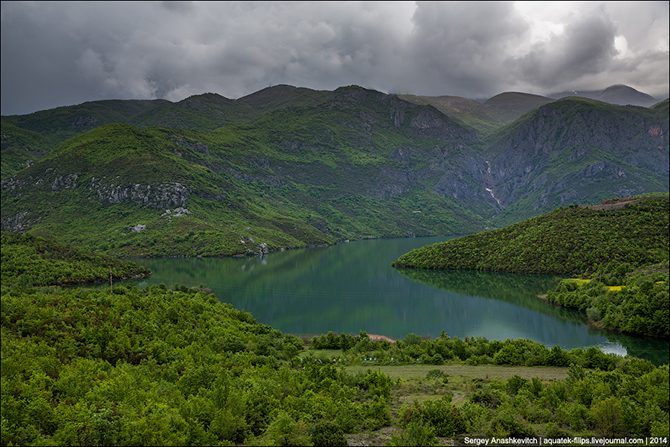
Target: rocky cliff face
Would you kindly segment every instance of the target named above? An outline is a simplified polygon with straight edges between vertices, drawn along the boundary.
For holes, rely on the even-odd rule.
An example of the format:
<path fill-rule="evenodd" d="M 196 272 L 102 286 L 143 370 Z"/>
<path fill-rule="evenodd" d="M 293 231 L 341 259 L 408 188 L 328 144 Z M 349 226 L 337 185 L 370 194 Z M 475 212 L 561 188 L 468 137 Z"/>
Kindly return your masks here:
<path fill-rule="evenodd" d="M 164 210 L 174 208 L 178 210 L 185 210 L 190 193 L 189 188 L 177 182 L 154 184 L 126 184 L 118 183 L 118 178 L 104 178 L 90 177 L 84 173 L 59 174 L 51 167 L 39 174 L 22 177 L 12 177 L 2 180 L 1 188 L 3 196 L 10 196 L 23 202 L 27 205 L 2 214 L 1 228 L 13 231 L 26 231 L 41 220 L 44 215 L 49 213 L 50 209 L 35 209 L 31 204 L 34 197 L 44 197 L 44 194 L 51 194 L 49 201 L 55 206 L 62 201 L 54 194 L 61 194 L 69 190 L 74 191 L 107 205 L 123 203 L 158 210 Z M 181 212 L 179 216 L 187 213 Z"/>
<path fill-rule="evenodd" d="M 22 232 L 28 230 L 37 221 L 34 217 L 30 216 L 29 211 L 22 211 L 15 214 L 3 215 L 0 221 L 0 226 L 3 230 L 18 231 Z"/>
<path fill-rule="evenodd" d="M 108 204 L 113 204 L 127 202 L 137 205 L 158 209 L 177 208 L 185 207 L 189 196 L 189 189 L 185 186 L 177 182 L 154 185 L 148 184 L 136 184 L 128 185 L 118 184 L 93 177 L 90 181 L 88 189 L 96 195 L 101 202 Z"/>
<path fill-rule="evenodd" d="M 78 173 L 59 174 L 52 168 L 48 168 L 40 175 L 33 175 L 25 177 L 12 177 L 2 180 L 2 189 L 3 193 L 19 196 L 28 193 L 33 193 L 37 190 L 50 191 L 56 193 L 66 190 L 81 187 L 90 195 L 97 197 L 104 204 L 115 204 L 125 202 L 137 205 L 156 209 L 179 208 L 186 206 L 190 191 L 186 186 L 178 182 L 155 184 L 126 184 L 118 183 L 118 178 L 104 178 L 91 177 L 84 181 L 87 175 Z"/>
<path fill-rule="evenodd" d="M 580 101 L 564 100 L 541 107 L 536 113 L 490 145 L 489 151 L 492 155 L 490 186 L 505 208 L 520 200 L 527 200 L 532 211 L 541 211 L 575 201 L 638 193 L 651 190 L 668 190 L 668 118 L 644 109 L 612 106 L 606 107 Z"/>

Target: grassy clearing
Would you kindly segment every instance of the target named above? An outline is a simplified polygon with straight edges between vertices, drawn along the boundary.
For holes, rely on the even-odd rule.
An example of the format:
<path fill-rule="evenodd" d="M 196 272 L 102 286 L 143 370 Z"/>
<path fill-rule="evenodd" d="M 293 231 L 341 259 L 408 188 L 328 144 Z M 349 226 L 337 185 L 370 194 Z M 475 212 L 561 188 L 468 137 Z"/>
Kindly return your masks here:
<path fill-rule="evenodd" d="M 569 283 L 573 283 L 577 285 L 582 285 L 587 284 L 591 281 L 590 279 L 574 278 L 570 278 L 563 280 Z"/>
<path fill-rule="evenodd" d="M 563 280 L 563 282 L 575 284 L 577 286 L 582 286 L 590 283 L 592 279 L 570 278 Z M 620 292 L 626 286 L 618 285 L 609 285 L 605 287 L 607 288 L 607 290 L 611 292 Z"/>
<path fill-rule="evenodd" d="M 566 378 L 568 368 L 560 367 L 527 367 L 519 366 L 475 365 L 405 365 L 397 366 L 393 365 L 381 366 L 346 366 L 347 373 L 363 373 L 368 370 L 379 371 L 388 375 L 393 379 L 409 380 L 425 378 L 427 373 L 432 370 L 439 370 L 450 376 L 459 376 L 464 378 L 501 379 L 508 379 L 517 376 L 528 379 L 535 377 L 545 380 L 561 380 Z"/>
<path fill-rule="evenodd" d="M 316 350 L 310 349 L 302 352 L 297 356 L 303 358 L 307 357 L 312 356 L 319 359 L 325 360 L 329 360 L 333 358 L 342 356 L 343 351 L 339 349 L 326 349 Z"/>

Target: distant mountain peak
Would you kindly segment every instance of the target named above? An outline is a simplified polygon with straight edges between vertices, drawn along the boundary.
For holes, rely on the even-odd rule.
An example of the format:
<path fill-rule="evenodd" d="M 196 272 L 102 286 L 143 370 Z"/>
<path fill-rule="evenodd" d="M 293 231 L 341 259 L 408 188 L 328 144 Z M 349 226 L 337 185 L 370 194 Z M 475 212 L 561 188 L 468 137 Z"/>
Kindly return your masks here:
<path fill-rule="evenodd" d="M 364 87 L 354 84 L 350 84 L 352 85 L 341 86 L 337 88 L 334 92 L 339 92 L 356 91 L 367 92 L 382 93 L 378 91 L 377 90 Z"/>
<path fill-rule="evenodd" d="M 237 103 L 252 107 L 256 110 L 262 110 L 266 111 L 279 109 L 288 106 L 294 106 L 300 104 L 304 105 L 309 104 L 315 104 L 319 102 L 323 92 L 303 87 L 298 87 L 286 84 L 277 84 L 262 89 L 237 99 Z"/>
<path fill-rule="evenodd" d="M 230 102 L 234 100 L 223 96 L 217 93 L 209 92 L 200 94 L 192 95 L 177 103 L 185 103 L 203 100 L 210 101 L 219 101 Z"/>
<path fill-rule="evenodd" d="M 489 100 L 496 98 L 510 96 L 523 96 L 528 97 L 547 98 L 544 96 L 525 92 L 513 91 L 505 91 L 495 95 L 488 99 Z"/>
<path fill-rule="evenodd" d="M 246 97 L 263 93 L 273 92 L 286 91 L 296 91 L 299 87 L 287 84 L 278 84 L 274 85 L 269 85 L 269 86 L 256 91 L 244 96 Z"/>
<path fill-rule="evenodd" d="M 520 92 L 503 92 L 487 100 L 484 105 L 487 109 L 489 114 L 502 122 L 511 122 L 526 113 L 548 103 L 554 101 L 553 99 L 538 95 Z"/>
<path fill-rule="evenodd" d="M 636 91 L 640 92 L 639 91 L 632 87 L 624 84 L 614 84 L 612 85 L 607 87 L 602 91 L 604 92 L 609 90 L 622 89 L 627 89 Z"/>
<path fill-rule="evenodd" d="M 498 94 L 492 97 L 485 101 L 485 104 L 494 104 L 498 102 L 502 102 L 510 100 L 524 100 L 546 102 L 550 101 L 553 99 L 543 96 L 529 93 L 513 91 L 507 91 Z"/>
<path fill-rule="evenodd" d="M 594 90 L 586 91 L 572 90 L 548 95 L 553 98 L 560 99 L 569 96 L 578 96 L 605 102 L 612 104 L 623 105 L 633 105 L 649 107 L 656 103 L 657 99 L 643 92 L 638 91 L 634 88 L 624 84 L 613 84 L 601 90 Z"/>
<path fill-rule="evenodd" d="M 299 87 L 287 84 L 278 84 L 276 85 L 272 85 L 251 93 L 242 97 L 238 98 L 238 101 L 244 102 L 255 101 L 262 98 L 263 99 L 285 97 L 292 96 L 298 93 L 306 93 L 306 94 L 319 92 L 316 90 L 304 87 Z"/>

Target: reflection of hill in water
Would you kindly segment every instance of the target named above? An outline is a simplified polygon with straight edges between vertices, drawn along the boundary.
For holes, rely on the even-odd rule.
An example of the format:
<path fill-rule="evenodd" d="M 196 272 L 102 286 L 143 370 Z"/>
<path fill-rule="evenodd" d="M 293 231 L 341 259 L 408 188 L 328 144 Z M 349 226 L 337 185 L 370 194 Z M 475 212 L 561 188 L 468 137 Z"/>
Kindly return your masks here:
<path fill-rule="evenodd" d="M 504 301 L 556 317 L 573 321 L 585 322 L 584 318 L 575 312 L 552 305 L 538 298 L 538 295 L 543 294 L 557 285 L 558 278 L 539 275 L 535 276 L 464 271 L 442 271 L 411 269 L 399 269 L 403 274 L 413 280 L 427 285 L 456 293 Z M 663 340 L 629 336 L 623 334 L 605 333 L 610 345 L 618 344 L 624 347 L 629 355 L 648 359 L 657 364 L 667 363 L 669 356 L 668 351 L 670 344 L 667 340 Z"/>
<path fill-rule="evenodd" d="M 619 344 L 625 347 L 629 355 L 642 358 L 647 359 L 658 365 L 668 363 L 670 358 L 670 340 L 644 338 L 642 337 L 634 337 L 622 334 L 608 334 L 607 336 L 611 343 Z"/>
<path fill-rule="evenodd" d="M 443 330 L 454 336 L 484 336 L 497 339 L 522 337 L 533 339 L 548 345 L 558 344 L 567 348 L 605 343 L 610 338 L 590 329 L 571 313 L 535 298 L 553 286 L 554 280 L 549 277 L 468 272 L 449 273 L 410 271 L 400 273 L 389 264 L 400 255 L 414 247 L 440 239 L 419 238 L 363 241 L 329 247 L 274 253 L 265 258 L 187 258 L 142 260 L 154 273 L 147 282 L 171 285 L 204 286 L 212 289 L 220 299 L 252 313 L 258 320 L 290 333 L 311 334 L 333 331 L 356 333 L 363 330 L 399 338 L 411 332 L 428 336 L 437 336 Z"/>
<path fill-rule="evenodd" d="M 398 269 L 404 275 L 413 280 L 433 287 L 466 295 L 504 301 L 556 317 L 581 322 L 585 321 L 577 313 L 569 310 L 552 305 L 538 298 L 538 295 L 543 294 L 557 285 L 559 279 L 555 277 L 536 275 L 523 275 L 466 271 L 443 271 L 412 269 Z"/>

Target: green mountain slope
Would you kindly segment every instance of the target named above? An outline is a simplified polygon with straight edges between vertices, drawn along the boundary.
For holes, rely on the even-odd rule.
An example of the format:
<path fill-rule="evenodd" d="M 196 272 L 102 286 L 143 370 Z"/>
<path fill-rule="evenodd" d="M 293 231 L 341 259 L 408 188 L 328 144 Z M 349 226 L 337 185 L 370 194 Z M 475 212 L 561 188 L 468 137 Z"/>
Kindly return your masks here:
<path fill-rule="evenodd" d="M 415 104 L 424 105 L 431 105 L 445 114 L 459 120 L 463 123 L 477 130 L 483 134 L 489 134 L 504 125 L 490 114 L 483 104 L 472 99 L 455 96 L 423 96 L 404 94 L 397 96 L 404 100 Z"/>
<path fill-rule="evenodd" d="M 328 243 L 351 238 L 464 233 L 520 220 L 566 204 L 592 202 L 609 197 L 668 190 L 668 101 L 651 109 L 615 106 L 590 100 L 572 98 L 549 103 L 484 137 L 470 126 L 430 105 L 413 104 L 398 97 L 355 86 L 325 92 L 282 85 L 268 88 L 235 101 L 216 94 L 196 95 L 174 104 L 167 101 L 100 101 L 2 119 L 2 228 L 51 235 L 68 242 L 140 255 L 218 255 L 257 252 L 263 242 L 271 249 Z M 524 105 L 538 98 L 512 93 L 497 96 L 493 103 Z M 451 101 L 451 105 L 467 112 L 473 104 Z"/>
<path fill-rule="evenodd" d="M 463 269 L 508 272 L 578 274 L 595 271 L 599 266 L 612 262 L 625 263 L 637 267 L 667 261 L 669 251 L 668 230 L 669 199 L 667 194 L 658 194 L 591 206 L 574 206 L 562 209 L 497 230 L 488 231 L 416 249 L 398 258 L 393 265 L 400 267 L 457 270 Z"/>
<path fill-rule="evenodd" d="M 398 95 L 402 99 L 416 104 L 431 105 L 447 115 L 477 130 L 484 135 L 489 135 L 517 119 L 526 113 L 555 100 L 547 97 L 518 92 L 504 92 L 488 99 L 483 103 L 472 99 L 455 96 L 432 96 Z"/>
<path fill-rule="evenodd" d="M 111 278 L 118 279 L 139 278 L 149 274 L 148 270 L 142 266 L 129 262 L 93 254 L 88 254 L 71 247 L 36 237 L 2 231 L 1 235 L 2 271 L 2 287 L 20 286 L 35 286 L 75 284 L 107 281 Z"/>
<path fill-rule="evenodd" d="M 136 116 L 172 103 L 165 100 L 103 100 L 83 103 L 78 105 L 60 107 L 53 109 L 35 112 L 27 115 L 15 115 L 3 117 L 3 125 L 7 122 L 27 130 L 49 136 L 55 141 L 60 142 L 72 136 L 89 130 L 101 125 L 118 122 L 123 123 L 131 123 Z"/>
<path fill-rule="evenodd" d="M 72 137 L 110 123 L 123 123 L 130 124 L 137 121 L 142 121 L 141 116 L 146 115 L 152 116 L 151 112 L 172 106 L 173 104 L 165 100 L 101 100 L 36 112 L 25 115 L 3 116 L 0 145 L 2 152 L 2 176 L 3 180 L 40 158 L 48 154 L 65 140 Z"/>
<path fill-rule="evenodd" d="M 39 133 L 35 132 L 16 126 L 3 117 L 0 132 L 0 151 L 2 155 L 0 159 L 0 177 L 6 178 L 14 174 L 48 153 L 54 145 L 53 141 Z"/>
<path fill-rule="evenodd" d="M 37 234 L 54 234 L 66 241 L 128 254 L 151 255 L 224 255 L 258 252 L 260 243 L 272 249 L 327 243 L 340 239 L 433 233 L 461 233 L 481 226 L 482 218 L 437 190 L 444 178 L 459 170 L 467 148 L 478 144 L 477 135 L 430 107 L 412 105 L 391 96 L 357 87 L 346 87 L 333 92 L 325 103 L 292 107 L 290 114 L 280 108 L 252 119 L 231 123 L 213 132 L 133 127 L 119 124 L 103 126 L 68 140 L 40 161 L 3 182 L 2 213 L 3 227 L 18 230 L 28 229 Z"/>
<path fill-rule="evenodd" d="M 656 110 L 660 113 L 668 113 L 669 107 L 669 99 L 667 98 L 664 100 L 659 102 L 652 106 L 652 109 Z"/>
<path fill-rule="evenodd" d="M 105 124 L 118 123 L 128 124 L 140 127 L 163 127 L 204 130 L 212 130 L 232 121 L 249 118 L 268 112 L 301 105 L 315 105 L 327 99 L 334 92 L 319 92 L 310 89 L 281 85 L 268 88 L 236 100 L 230 99 L 214 93 L 206 93 L 192 96 L 175 103 L 165 100 L 105 100 L 86 102 L 78 105 L 66 106 L 24 115 L 2 116 L 3 134 L 5 126 L 12 126 L 41 135 L 49 140 L 52 148 L 66 139 Z"/>
<path fill-rule="evenodd" d="M 526 113 L 538 108 L 539 107 L 554 101 L 553 99 L 538 95 L 519 92 L 504 92 L 488 99 L 483 105 L 488 114 L 498 121 L 504 123 L 509 123 L 517 119 Z"/>
<path fill-rule="evenodd" d="M 596 202 L 610 197 L 625 196 L 655 191 L 667 191 L 669 179 L 668 170 L 668 111 L 662 107 L 652 109 L 630 106 L 617 106 L 581 98 L 568 98 L 545 105 L 521 118 L 495 135 L 486 151 L 489 173 L 487 184 L 492 196 L 500 203 L 501 211 L 495 220 L 498 225 L 510 223 L 566 204 Z"/>
<path fill-rule="evenodd" d="M 249 113 L 261 114 L 262 113 L 279 110 L 292 107 L 311 106 L 317 105 L 326 101 L 333 96 L 333 92 L 329 91 L 320 91 L 288 85 L 276 85 L 258 91 L 238 99 L 237 103 L 243 106 L 248 107 Z"/>

